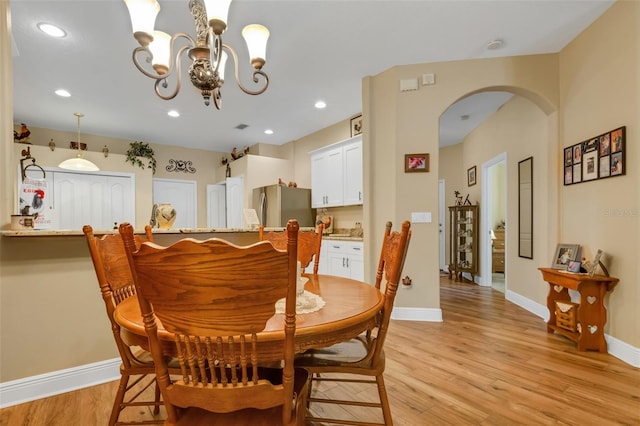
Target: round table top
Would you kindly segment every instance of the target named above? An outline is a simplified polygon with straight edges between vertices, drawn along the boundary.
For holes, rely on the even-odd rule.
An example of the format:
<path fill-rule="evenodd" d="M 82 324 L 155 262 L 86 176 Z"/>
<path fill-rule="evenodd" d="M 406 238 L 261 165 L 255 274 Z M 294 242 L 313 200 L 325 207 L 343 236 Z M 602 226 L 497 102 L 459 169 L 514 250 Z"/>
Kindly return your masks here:
<path fill-rule="evenodd" d="M 384 305 L 384 297 L 381 291 L 369 284 L 359 281 L 336 276 L 305 274 L 309 279 L 305 286 L 305 290 L 318 295 L 325 301 L 325 305 L 315 312 L 296 315 L 296 352 L 302 352 L 310 348 L 325 347 L 353 338 L 374 325 L 376 315 Z M 114 315 L 115 320 L 121 327 L 121 334 L 124 341 L 131 345 L 146 346 L 146 334 L 137 299 L 135 295 L 120 303 L 116 308 Z M 275 314 L 267 323 L 265 330 L 258 335 L 261 342 L 284 340 L 284 314 Z M 165 330 L 158 320 L 159 335 L 162 340 L 173 340 L 173 335 Z"/>

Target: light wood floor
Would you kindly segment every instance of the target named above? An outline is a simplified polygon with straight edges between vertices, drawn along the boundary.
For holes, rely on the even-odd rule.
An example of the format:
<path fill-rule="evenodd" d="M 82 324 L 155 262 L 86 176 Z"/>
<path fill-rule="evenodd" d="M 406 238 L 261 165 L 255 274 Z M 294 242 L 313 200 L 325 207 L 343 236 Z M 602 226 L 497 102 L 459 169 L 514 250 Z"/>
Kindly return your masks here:
<path fill-rule="evenodd" d="M 464 283 L 454 283 L 443 277 L 441 284 L 441 303 L 444 323 L 392 321 L 386 347 L 387 366 L 385 375 L 395 426 L 445 425 L 449 426 L 466 425 L 640 425 L 640 371 L 609 355 L 595 352 L 578 352 L 574 344 L 561 336 L 548 334 L 543 320 L 504 299 L 504 294 L 494 290 Z M 106 425 L 116 387 L 116 382 L 98 386 L 0 410 L 0 426 L 69 426 Z M 375 386 L 367 385 L 340 386 L 324 384 L 315 390 L 331 397 L 375 398 Z M 360 419 L 381 420 L 381 415 L 367 408 L 317 406 L 312 409 L 319 413 Z M 138 409 L 127 414 L 127 418 L 151 419 L 149 412 Z"/>

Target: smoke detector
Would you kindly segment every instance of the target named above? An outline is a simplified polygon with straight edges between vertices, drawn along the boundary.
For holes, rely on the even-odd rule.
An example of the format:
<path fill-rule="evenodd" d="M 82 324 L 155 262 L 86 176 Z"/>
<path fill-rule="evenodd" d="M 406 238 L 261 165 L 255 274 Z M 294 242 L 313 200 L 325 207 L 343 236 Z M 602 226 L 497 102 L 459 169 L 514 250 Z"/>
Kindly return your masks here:
<path fill-rule="evenodd" d="M 494 39 L 487 43 L 487 49 L 491 50 L 495 50 L 501 48 L 504 43 L 502 39 Z"/>

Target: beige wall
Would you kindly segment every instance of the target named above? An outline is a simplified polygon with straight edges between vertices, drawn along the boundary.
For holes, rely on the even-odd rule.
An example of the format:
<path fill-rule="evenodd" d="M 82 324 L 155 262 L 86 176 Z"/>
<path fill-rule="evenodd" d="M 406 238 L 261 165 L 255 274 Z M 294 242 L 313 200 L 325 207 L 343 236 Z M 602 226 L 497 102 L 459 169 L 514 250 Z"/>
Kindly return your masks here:
<path fill-rule="evenodd" d="M 549 185 L 549 180 L 556 180 L 548 174 L 547 158 L 556 154 L 549 149 L 548 138 L 548 122 L 553 120 L 532 102 L 520 96 L 515 96 L 479 126 L 467 137 L 462 145 L 461 161 L 464 165 L 464 176 L 466 180 L 466 169 L 476 164 L 478 169 L 476 185 L 468 188 L 472 202 L 481 200 L 482 181 L 486 179 L 481 170 L 483 164 L 500 154 L 505 153 L 507 158 L 506 165 L 506 222 L 507 226 L 506 239 L 506 283 L 509 290 L 546 306 L 547 285 L 542 282 L 537 267 L 549 266 L 553 253 L 547 255 L 549 244 L 555 244 L 555 238 L 545 232 L 549 227 L 546 211 L 548 203 L 548 196 L 545 190 Z M 518 162 L 529 157 L 533 157 L 534 225 L 534 252 L 533 259 L 519 258 L 518 253 L 518 167 Z M 484 278 L 492 272 L 481 267 L 480 276 Z M 487 210 L 491 206 L 481 206 L 481 212 Z"/>
<path fill-rule="evenodd" d="M 605 14 L 561 52 L 559 72 L 561 84 L 560 94 L 562 127 L 560 137 L 562 147 L 566 147 L 626 124 L 626 175 L 563 187 L 560 191 L 561 215 L 559 241 L 580 243 L 588 258 L 593 258 L 596 249 L 602 249 L 606 255 L 604 262 L 612 276 L 620 277 L 620 283 L 606 300 L 609 309 L 606 332 L 636 347 L 640 347 L 640 262 L 638 262 L 640 249 L 640 156 L 638 127 L 640 114 L 639 106 L 640 100 L 640 1 L 623 1 L 615 4 Z M 556 170 L 556 176 L 561 180 L 562 173 Z"/>
<path fill-rule="evenodd" d="M 365 85 L 365 99 L 369 99 L 369 105 L 364 104 L 365 122 L 371 126 L 370 134 L 365 133 L 365 167 L 371 171 L 373 188 L 365 186 L 365 194 L 373 195 L 365 208 L 365 215 L 370 214 L 372 220 L 365 220 L 365 226 L 375 226 L 391 218 L 395 224 L 411 217 L 411 212 L 430 211 L 434 219 L 432 223 L 412 225 L 413 235 L 403 275 L 407 274 L 413 278 L 413 286 L 398 293 L 395 305 L 404 307 L 439 308 L 438 239 L 438 180 L 440 173 L 438 138 L 440 115 L 455 101 L 481 90 L 507 90 L 531 99 L 553 120 L 553 113 L 558 102 L 557 55 L 529 56 L 416 65 L 397 67 L 371 78 L 371 84 Z M 405 174 L 402 162 L 404 153 L 427 152 L 431 154 L 431 172 L 424 174 Z M 407 78 L 414 78 L 424 73 L 435 73 L 437 85 L 425 86 L 414 92 L 398 92 L 398 81 Z M 463 174 L 462 181 L 466 188 L 466 169 L 478 162 L 479 150 L 465 149 L 460 167 Z M 373 248 L 381 244 L 380 237 L 374 235 L 364 243 L 370 267 L 376 260 Z M 480 200 L 480 184 L 460 191 L 469 193 L 472 200 Z M 501 151 L 497 146 L 482 152 L 482 158 L 491 158 Z M 556 140 L 552 134 L 548 141 L 550 151 L 555 150 Z M 543 163 L 553 165 L 553 158 L 544 157 Z M 555 208 L 553 199 L 542 204 Z M 548 191 L 546 196 L 553 197 L 554 193 Z M 533 267 L 530 274 L 539 274 Z"/>

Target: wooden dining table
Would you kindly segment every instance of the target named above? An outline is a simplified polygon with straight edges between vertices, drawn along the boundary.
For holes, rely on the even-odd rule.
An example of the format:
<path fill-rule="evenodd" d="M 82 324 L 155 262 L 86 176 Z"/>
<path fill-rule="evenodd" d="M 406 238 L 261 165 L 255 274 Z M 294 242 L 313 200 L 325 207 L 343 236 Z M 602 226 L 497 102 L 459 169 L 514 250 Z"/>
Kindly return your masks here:
<path fill-rule="evenodd" d="M 325 302 L 324 306 L 315 312 L 296 314 L 295 353 L 301 353 L 309 349 L 326 347 L 352 338 L 375 325 L 376 316 L 383 306 L 384 300 L 382 292 L 368 283 L 336 276 L 305 274 L 309 279 L 305 286 L 305 290 L 320 296 Z M 126 343 L 148 349 L 147 338 L 136 295 L 120 303 L 116 308 L 114 314 L 115 321 L 121 326 L 121 336 Z M 264 331 L 258 334 L 261 356 L 275 361 L 282 358 L 281 344 L 284 339 L 284 314 L 275 313 L 267 323 Z M 173 342 L 173 334 L 164 329 L 158 319 L 159 338 L 164 342 L 164 352 L 170 356 L 175 356 L 175 346 Z"/>

